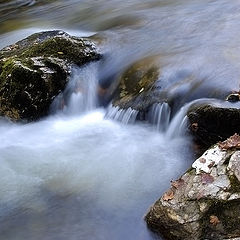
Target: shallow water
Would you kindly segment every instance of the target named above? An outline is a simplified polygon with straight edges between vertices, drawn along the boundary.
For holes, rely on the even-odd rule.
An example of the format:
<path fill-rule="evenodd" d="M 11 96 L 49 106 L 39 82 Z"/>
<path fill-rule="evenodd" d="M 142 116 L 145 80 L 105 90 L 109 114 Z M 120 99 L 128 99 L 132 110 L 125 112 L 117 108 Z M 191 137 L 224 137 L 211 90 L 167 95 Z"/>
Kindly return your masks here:
<path fill-rule="evenodd" d="M 143 124 L 128 125 L 106 118 L 106 109 L 96 108 L 96 94 L 93 90 L 97 80 L 98 72 L 92 70 L 97 68 L 95 63 L 82 68 L 73 70 L 71 79 L 65 91 L 72 91 L 67 100 L 64 109 L 55 111 L 55 114 L 38 122 L 23 125 L 10 123 L 5 121 L 0 122 L 1 137 L 0 158 L 1 163 L 0 174 L 0 231 L 1 239 L 11 240 L 16 239 L 109 239 L 152 239 L 151 235 L 146 228 L 143 218 L 148 208 L 169 185 L 169 181 L 178 177 L 189 165 L 192 160 L 189 139 L 185 136 L 180 136 L 167 140 L 165 133 L 158 132 L 154 127 L 148 124 Z M 76 92 L 76 86 L 81 88 L 81 92 Z"/>
<path fill-rule="evenodd" d="M 1 119 L 0 126 L 0 224 L 0 240 L 46 240 L 50 239 L 111 240 L 151 240 L 155 238 L 146 228 L 143 217 L 149 206 L 168 188 L 170 179 L 175 179 L 190 166 L 192 159 L 189 138 L 183 135 L 184 130 L 177 127 L 186 124 L 183 114 L 169 123 L 168 110 L 165 115 L 168 122 L 161 128 L 155 120 L 162 119 L 153 114 L 153 122 L 158 127 L 145 123 L 125 124 L 106 118 L 106 109 L 98 108 L 95 93 L 90 91 L 100 81 L 117 76 L 133 62 L 147 56 L 159 56 L 160 77 L 159 82 L 174 96 L 180 96 L 178 109 L 186 102 L 207 97 L 215 97 L 224 98 L 226 93 L 235 90 L 239 90 L 240 64 L 239 36 L 240 0 L 205 0 L 201 1 L 193 0 L 133 0 L 129 1 L 109 0 L 41 0 L 10 1 L 0 0 L 0 48 L 19 40 L 34 32 L 51 29 L 62 29 L 73 35 L 88 36 L 95 34 L 101 39 L 101 50 L 104 54 L 104 61 L 99 65 L 73 70 L 72 83 L 80 82 L 81 88 L 90 94 L 85 95 L 80 92 L 73 93 L 67 100 L 68 105 L 61 111 L 54 111 L 54 115 L 35 123 L 23 125 L 10 123 Z M 125 115 L 122 119 L 127 123 L 130 118 Z M 136 113 L 129 109 L 128 113 Z M 163 128 L 165 132 L 157 131 Z M 181 101 L 184 96 L 189 97 Z"/>

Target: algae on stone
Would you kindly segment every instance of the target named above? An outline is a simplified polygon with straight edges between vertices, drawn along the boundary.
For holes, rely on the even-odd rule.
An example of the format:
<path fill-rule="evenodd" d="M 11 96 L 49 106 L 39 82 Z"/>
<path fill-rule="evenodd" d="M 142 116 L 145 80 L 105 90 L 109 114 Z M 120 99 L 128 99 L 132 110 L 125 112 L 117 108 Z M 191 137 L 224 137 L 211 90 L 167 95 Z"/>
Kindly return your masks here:
<path fill-rule="evenodd" d="M 140 60 L 131 65 L 122 75 L 119 80 L 119 84 L 115 98 L 114 96 L 113 105 L 122 108 L 126 108 L 130 107 L 136 110 L 146 111 L 149 106 L 156 102 L 160 102 L 164 99 L 159 95 L 162 94 L 158 91 L 155 91 L 157 87 L 154 85 L 159 78 L 159 69 L 158 56 L 151 56 L 153 57 L 148 57 Z"/>
<path fill-rule="evenodd" d="M 62 31 L 48 31 L 34 34 L 12 45 L 6 47 L 0 50 L 0 115 L 5 116 L 13 120 L 25 120 L 32 121 L 44 116 L 48 113 L 49 107 L 53 100 L 65 87 L 73 64 L 80 66 L 91 61 L 100 60 L 100 55 L 94 43 L 90 40 L 86 38 L 81 38 L 73 37 Z"/>

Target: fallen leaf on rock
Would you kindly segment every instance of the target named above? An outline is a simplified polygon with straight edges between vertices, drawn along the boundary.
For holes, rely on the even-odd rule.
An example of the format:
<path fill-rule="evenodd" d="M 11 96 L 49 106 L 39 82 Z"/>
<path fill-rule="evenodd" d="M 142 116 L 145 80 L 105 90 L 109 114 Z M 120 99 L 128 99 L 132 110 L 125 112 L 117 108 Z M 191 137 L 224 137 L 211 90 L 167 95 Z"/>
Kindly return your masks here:
<path fill-rule="evenodd" d="M 63 55 L 65 53 L 61 52 L 57 52 L 58 54 Z"/>
<path fill-rule="evenodd" d="M 220 221 L 217 216 L 211 215 L 210 218 L 210 222 L 212 225 L 216 225 L 220 223 Z"/>
<path fill-rule="evenodd" d="M 235 133 L 235 134 L 226 140 L 222 142 L 219 142 L 218 145 L 222 150 L 227 150 L 233 148 L 238 148 L 239 150 L 240 146 L 240 137 L 239 135 Z"/>
<path fill-rule="evenodd" d="M 183 179 L 179 179 L 175 181 L 171 181 L 171 186 L 177 189 L 182 186 L 184 185 L 184 180 Z"/>
<path fill-rule="evenodd" d="M 174 193 L 171 189 L 169 190 L 168 191 L 164 193 L 163 198 L 164 201 L 168 201 L 173 199 L 174 197 Z"/>
<path fill-rule="evenodd" d="M 201 173 L 201 178 L 202 184 L 208 184 L 214 182 L 214 177 L 209 174 L 203 173 L 202 175 Z"/>
<path fill-rule="evenodd" d="M 192 131 L 196 132 L 198 129 L 198 123 L 192 123 L 191 127 Z"/>
<path fill-rule="evenodd" d="M 213 162 L 208 165 L 208 168 L 212 168 L 215 164 L 214 160 Z"/>
<path fill-rule="evenodd" d="M 206 163 L 206 159 L 205 158 L 201 158 L 198 160 L 202 163 Z"/>

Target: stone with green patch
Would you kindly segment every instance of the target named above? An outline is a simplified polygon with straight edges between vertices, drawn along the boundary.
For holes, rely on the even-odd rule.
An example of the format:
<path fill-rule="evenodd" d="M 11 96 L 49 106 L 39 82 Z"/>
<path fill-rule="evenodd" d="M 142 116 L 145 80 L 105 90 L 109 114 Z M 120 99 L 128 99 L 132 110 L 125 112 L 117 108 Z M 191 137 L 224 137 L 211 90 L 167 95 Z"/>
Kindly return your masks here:
<path fill-rule="evenodd" d="M 48 31 L 34 34 L 12 45 L 6 47 L 0 50 L 0 115 L 4 116 L 16 121 L 21 120 L 33 121 L 47 115 L 49 107 L 53 100 L 65 87 L 68 80 L 72 64 L 81 66 L 89 62 L 99 60 L 100 55 L 95 44 L 90 39 L 84 38 L 73 37 L 62 31 Z"/>

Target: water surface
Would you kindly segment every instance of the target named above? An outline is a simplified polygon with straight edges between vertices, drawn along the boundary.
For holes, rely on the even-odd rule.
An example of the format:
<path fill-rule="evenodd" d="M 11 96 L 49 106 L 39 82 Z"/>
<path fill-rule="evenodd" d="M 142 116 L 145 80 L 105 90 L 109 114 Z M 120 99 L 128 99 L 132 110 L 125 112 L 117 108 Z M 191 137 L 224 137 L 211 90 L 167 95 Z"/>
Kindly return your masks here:
<path fill-rule="evenodd" d="M 164 133 L 147 123 L 123 124 L 105 117 L 106 109 L 98 108 L 94 89 L 101 80 L 115 77 L 136 60 L 153 55 L 159 57 L 159 83 L 166 83 L 172 95 L 189 96 L 186 101 L 208 97 L 224 98 L 226 93 L 235 90 L 239 90 L 240 58 L 239 38 L 240 0 L 178 0 L 129 0 L 124 1 L 114 0 L 53 0 L 45 1 L 36 0 L 8 1 L 0 0 L 0 48 L 38 31 L 53 29 L 62 29 L 73 35 L 82 36 L 90 36 L 96 33 L 101 42 L 101 50 L 104 55 L 104 62 L 73 71 L 72 83 L 79 81 L 88 94 L 73 93 L 68 101 L 68 105 L 60 112 L 38 122 L 24 125 L 10 123 L 3 120 L 0 123 L 0 159 L 1 163 L 0 174 L 0 235 L 2 240 L 59 240 L 64 239 L 79 240 L 123 240 L 151 240 L 155 237 L 147 231 L 143 218 L 148 208 L 169 186 L 169 181 L 176 178 L 190 166 L 192 159 L 188 137 L 176 134 L 174 128 Z M 174 122 L 175 126 L 179 126 L 180 122 Z"/>

